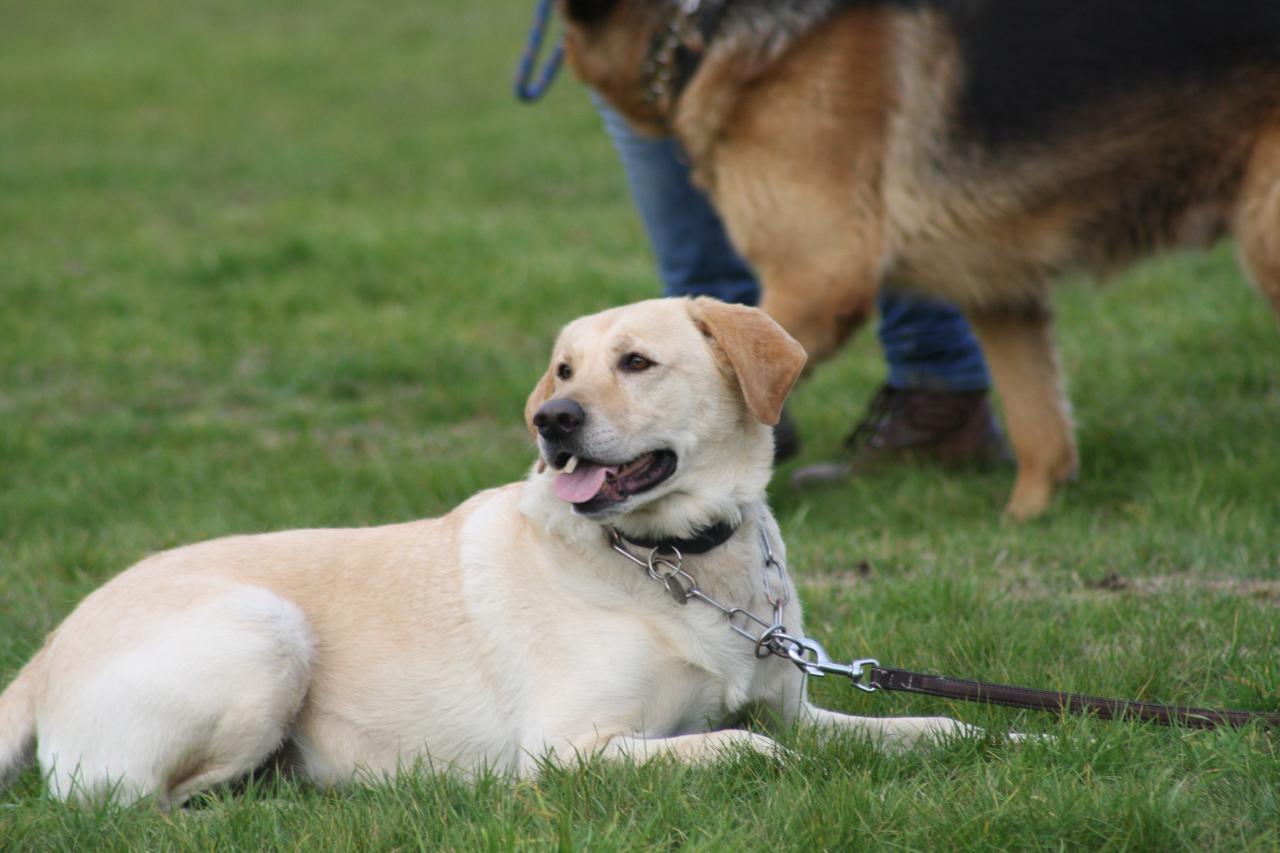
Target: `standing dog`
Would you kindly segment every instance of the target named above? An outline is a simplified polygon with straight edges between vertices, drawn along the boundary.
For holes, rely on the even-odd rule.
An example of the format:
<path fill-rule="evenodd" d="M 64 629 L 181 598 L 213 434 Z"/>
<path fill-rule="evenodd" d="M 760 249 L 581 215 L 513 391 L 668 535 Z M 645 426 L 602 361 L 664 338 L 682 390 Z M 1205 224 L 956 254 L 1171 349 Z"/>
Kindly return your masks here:
<path fill-rule="evenodd" d="M 662 583 L 614 549 L 606 524 L 620 534 L 619 546 L 667 572 L 677 563 L 708 597 L 768 617 L 771 597 L 788 599 L 780 615 L 793 634 L 802 630 L 800 608 L 784 571 L 763 580 L 766 553 L 785 554 L 764 498 L 771 467 L 773 424 L 806 359 L 801 347 L 761 311 L 708 300 L 657 300 L 578 319 L 561 333 L 548 371 L 529 398 L 525 416 L 539 437 L 540 460 L 526 481 L 481 493 L 442 518 L 365 529 L 306 530 L 219 539 L 150 556 L 93 593 L 65 620 L 0 698 L 0 783 L 37 756 L 56 797 L 96 799 L 113 790 L 122 802 L 153 795 L 161 805 L 177 805 L 199 790 L 243 776 L 279 750 L 303 775 L 323 785 L 394 773 L 421 760 L 436 768 L 530 770 L 550 751 L 560 761 L 575 755 L 711 757 L 731 743 L 770 751 L 768 737 L 716 726 L 755 704 L 780 722 L 807 721 L 901 742 L 965 728 L 945 718 L 867 719 L 841 715 L 807 704 L 803 675 L 782 657 L 757 658 L 752 643 L 735 633 L 722 612 L 697 600 L 678 604 Z"/>
<path fill-rule="evenodd" d="M 1280 312 L 1280 4 L 1272 0 L 800 0 L 563 0 L 570 62 L 580 76 L 641 129 L 675 134 L 723 217 L 731 238 L 763 278 L 765 308 L 818 360 L 828 356 L 870 315 L 880 282 L 892 279 L 963 307 L 978 335 L 1003 403 L 1019 472 L 1007 511 L 1022 519 L 1045 511 L 1056 485 L 1074 475 L 1078 457 L 1051 334 L 1046 285 L 1069 268 L 1107 269 L 1168 245 L 1205 244 L 1232 230 L 1253 281 Z"/>

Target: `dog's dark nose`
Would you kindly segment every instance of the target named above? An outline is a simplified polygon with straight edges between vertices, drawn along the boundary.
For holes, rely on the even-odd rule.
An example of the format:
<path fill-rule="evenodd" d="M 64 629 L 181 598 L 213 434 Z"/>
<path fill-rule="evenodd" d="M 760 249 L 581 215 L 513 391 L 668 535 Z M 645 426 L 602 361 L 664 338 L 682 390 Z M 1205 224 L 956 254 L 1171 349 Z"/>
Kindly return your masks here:
<path fill-rule="evenodd" d="M 542 437 L 549 441 L 562 441 L 576 432 L 586 419 L 586 411 L 573 399 L 555 399 L 545 403 L 538 409 L 533 418 L 533 423 Z"/>

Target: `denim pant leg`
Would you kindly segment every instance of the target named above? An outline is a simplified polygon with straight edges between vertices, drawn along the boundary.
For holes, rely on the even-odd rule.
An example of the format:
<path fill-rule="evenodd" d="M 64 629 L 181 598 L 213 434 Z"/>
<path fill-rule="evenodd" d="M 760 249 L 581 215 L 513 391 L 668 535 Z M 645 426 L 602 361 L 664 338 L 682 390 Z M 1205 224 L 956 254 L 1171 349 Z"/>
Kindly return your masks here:
<path fill-rule="evenodd" d="M 962 313 L 949 304 L 902 292 L 887 289 L 881 291 L 877 303 L 880 316 L 879 337 L 889 368 L 888 386 L 903 390 L 935 390 L 957 392 L 985 391 L 990 388 L 990 380 L 981 350 Z"/>
<path fill-rule="evenodd" d="M 666 296 L 712 296 L 723 301 L 755 305 L 759 300 L 759 287 L 753 272 L 732 246 L 719 217 L 703 193 L 691 184 L 688 168 L 676 143 L 669 139 L 651 139 L 638 135 L 618 113 L 596 99 L 605 128 L 622 160 L 634 199 L 650 239 Z"/>

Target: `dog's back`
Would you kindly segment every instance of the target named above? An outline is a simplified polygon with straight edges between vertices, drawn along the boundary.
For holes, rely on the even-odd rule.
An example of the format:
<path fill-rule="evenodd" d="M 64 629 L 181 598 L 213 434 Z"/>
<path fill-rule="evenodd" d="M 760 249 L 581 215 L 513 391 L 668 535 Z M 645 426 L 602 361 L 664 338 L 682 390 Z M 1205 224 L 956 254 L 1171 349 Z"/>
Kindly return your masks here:
<path fill-rule="evenodd" d="M 988 144 L 1019 141 L 1050 131 L 1097 105 L 1166 89 L 1213 85 L 1250 68 L 1280 68 L 1280 4 L 1270 0 L 1167 0 L 937 0 L 923 4 L 944 13 L 953 29 L 963 58 L 965 77 L 960 98 L 960 122 L 965 131 Z"/>
<path fill-rule="evenodd" d="M 1280 3 L 1270 0 L 901 0 L 807 0 L 783 5 L 764 0 L 740 0 L 732 6 L 734 25 L 747 30 L 788 32 L 807 29 L 841 11 L 870 8 L 940 16 L 958 45 L 962 65 L 959 122 L 966 135 L 985 145 L 1025 141 L 1051 131 L 1094 106 L 1136 93 L 1179 87 L 1213 85 L 1242 70 L 1261 67 L 1280 69 Z"/>

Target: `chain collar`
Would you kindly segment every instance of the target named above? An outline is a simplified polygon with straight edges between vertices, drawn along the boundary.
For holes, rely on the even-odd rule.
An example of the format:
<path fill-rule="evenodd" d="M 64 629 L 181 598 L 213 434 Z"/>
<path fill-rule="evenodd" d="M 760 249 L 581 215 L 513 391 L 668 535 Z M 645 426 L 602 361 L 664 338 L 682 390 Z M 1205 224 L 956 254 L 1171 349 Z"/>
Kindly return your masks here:
<path fill-rule="evenodd" d="M 664 116 L 670 116 L 680 95 L 699 65 L 726 5 L 729 0 L 668 0 L 670 11 L 666 26 L 655 33 L 641 71 L 641 85 L 645 102 L 654 107 Z"/>
<path fill-rule="evenodd" d="M 764 558 L 761 571 L 761 578 L 766 598 L 773 609 L 773 622 L 769 623 L 741 608 L 727 607 L 714 600 L 701 590 L 693 576 L 683 568 L 684 556 L 679 549 L 670 545 L 658 545 L 650 549 L 647 557 L 636 556 L 626 546 L 626 539 L 615 527 L 606 527 L 611 548 L 635 564 L 643 568 L 653 580 L 661 582 L 678 604 L 687 604 L 690 599 L 697 599 L 717 608 L 730 618 L 731 627 L 743 633 L 733 621 L 737 616 L 766 628 L 781 624 L 782 609 L 790 602 L 790 591 L 784 566 L 773 554 L 763 523 L 760 523 L 759 532 Z M 744 634 L 753 640 L 757 639 L 754 635 Z"/>

